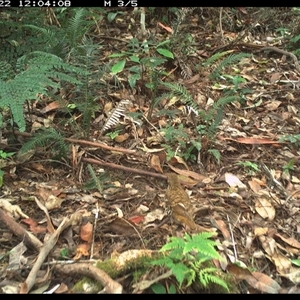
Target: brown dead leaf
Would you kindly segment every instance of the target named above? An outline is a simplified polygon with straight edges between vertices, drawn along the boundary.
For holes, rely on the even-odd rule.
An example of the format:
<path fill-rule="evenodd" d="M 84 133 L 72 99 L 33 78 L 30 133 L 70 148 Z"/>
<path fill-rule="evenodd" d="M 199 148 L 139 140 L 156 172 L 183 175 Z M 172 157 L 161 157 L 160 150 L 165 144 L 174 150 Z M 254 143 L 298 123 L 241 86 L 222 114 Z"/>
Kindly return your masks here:
<path fill-rule="evenodd" d="M 258 193 L 261 189 L 261 185 L 255 180 L 251 179 L 253 180 L 248 181 L 248 184 L 253 192 L 257 194 L 258 194 Z"/>
<path fill-rule="evenodd" d="M 229 263 L 227 267 L 227 271 L 235 277 L 236 279 L 241 280 L 246 280 L 252 277 L 252 276 L 251 272 L 247 269 L 237 265 L 238 264 Z"/>
<path fill-rule="evenodd" d="M 163 171 L 160 164 L 160 159 L 158 155 L 152 154 L 151 156 L 150 163 L 151 167 L 158 172 L 163 174 Z"/>
<path fill-rule="evenodd" d="M 185 84 L 190 85 L 188 84 L 193 84 L 194 83 L 200 79 L 200 74 L 197 74 L 195 75 L 189 79 L 184 81 Z"/>
<path fill-rule="evenodd" d="M 42 198 L 43 202 L 47 201 L 48 198 L 52 193 L 50 189 L 47 189 L 43 187 L 39 187 L 38 191 L 38 195 Z"/>
<path fill-rule="evenodd" d="M 145 215 L 144 220 L 144 224 L 152 223 L 153 222 L 157 220 L 161 221 L 164 218 L 165 214 L 164 210 L 159 208 L 156 209 L 151 211 Z"/>
<path fill-rule="evenodd" d="M 252 276 L 256 279 L 256 283 L 253 285 L 252 286 L 258 290 L 269 294 L 278 294 L 281 287 L 275 280 L 265 274 L 258 272 L 252 272 Z"/>
<path fill-rule="evenodd" d="M 71 293 L 71 292 L 66 284 L 62 282 L 59 286 L 54 292 L 54 294 L 64 294 Z"/>
<path fill-rule="evenodd" d="M 34 220 L 30 218 L 26 218 L 28 219 L 22 219 L 21 222 L 27 224 L 29 227 L 31 232 L 35 234 L 44 233 L 48 230 L 47 229 L 45 226 L 42 226 L 37 224 L 39 223 Z"/>
<path fill-rule="evenodd" d="M 274 72 L 274 74 L 273 72 L 270 79 L 270 83 L 274 83 L 281 78 L 282 74 L 278 72 Z"/>
<path fill-rule="evenodd" d="M 50 217 L 47 207 L 36 198 L 38 197 L 34 197 L 34 199 L 39 208 L 45 213 L 47 221 L 47 229 L 50 234 L 53 234 L 55 231 L 54 227 L 52 223 L 51 217 Z"/>
<path fill-rule="evenodd" d="M 135 226 L 130 221 L 126 220 L 123 218 L 117 218 L 108 225 L 110 229 L 118 234 L 120 234 L 126 236 L 131 235 L 135 235 L 137 234 L 137 230 Z"/>
<path fill-rule="evenodd" d="M 274 264 L 278 273 L 281 274 L 286 274 L 290 273 L 292 266 L 290 259 L 289 259 L 282 254 L 278 251 L 275 251 L 272 256 L 267 256 Z"/>
<path fill-rule="evenodd" d="M 269 102 L 270 103 L 265 104 L 265 108 L 268 110 L 273 111 L 278 109 L 278 107 L 283 103 L 280 101 L 273 100 Z"/>
<path fill-rule="evenodd" d="M 267 185 L 265 181 L 257 178 L 253 178 L 252 180 L 257 182 L 260 186 L 266 187 Z"/>
<path fill-rule="evenodd" d="M 278 274 L 281 276 L 287 278 L 296 285 L 298 285 L 300 282 L 300 268 L 293 268 L 295 267 L 291 268 L 290 272 L 285 274 Z"/>
<path fill-rule="evenodd" d="M 295 248 L 300 249 L 300 243 L 298 241 L 291 237 L 292 238 L 286 238 L 281 235 L 277 233 L 276 232 L 275 237 L 281 238 L 280 239 L 289 245 Z"/>
<path fill-rule="evenodd" d="M 221 231 L 224 238 L 229 241 L 231 240 L 230 232 L 228 230 L 225 222 L 221 219 L 217 219 L 211 218 L 213 219 L 212 221 L 214 226 L 215 226 Z"/>
<path fill-rule="evenodd" d="M 251 273 L 247 268 L 243 268 L 235 264 L 229 264 L 227 267 L 227 271 L 233 275 L 236 279 L 240 280 L 244 280 L 251 286 L 260 291 L 273 294 L 277 294 L 281 288 L 277 282 L 266 275 L 262 273 L 257 272 L 253 272 Z"/>
<path fill-rule="evenodd" d="M 35 170 L 36 171 L 41 173 L 46 174 L 50 173 L 50 170 L 47 170 L 42 164 L 38 163 L 31 162 L 30 164 L 30 168 Z"/>
<path fill-rule="evenodd" d="M 245 7 L 238 7 L 236 8 L 244 14 L 247 15 L 248 13 Z"/>
<path fill-rule="evenodd" d="M 260 197 L 262 196 L 258 197 L 257 198 L 255 204 L 255 209 L 258 214 L 264 219 L 267 219 L 271 221 L 275 218 L 276 211 L 272 204 L 264 197 Z"/>
<path fill-rule="evenodd" d="M 89 257 L 89 253 L 91 245 L 92 244 L 86 243 L 84 243 L 77 246 L 75 257 L 74 255 L 73 260 L 78 260 L 83 256 L 87 257 L 88 255 Z"/>
<path fill-rule="evenodd" d="M 135 224 L 141 223 L 144 219 L 144 216 L 132 216 L 134 217 L 130 217 L 129 220 L 131 222 Z"/>
<path fill-rule="evenodd" d="M 54 101 L 52 102 L 42 109 L 41 108 L 41 113 L 47 113 L 51 111 L 56 110 L 65 106 L 63 104 L 61 101 Z"/>
<path fill-rule="evenodd" d="M 211 179 L 208 177 L 198 173 L 191 171 L 187 170 L 183 170 L 172 166 L 173 165 L 168 164 L 169 167 L 175 172 L 179 174 L 184 176 L 193 178 L 194 179 L 199 182 L 199 181 L 202 182 L 208 183 L 211 182 Z"/>
<path fill-rule="evenodd" d="M 90 243 L 92 242 L 93 230 L 93 225 L 89 222 L 85 223 L 87 224 L 81 226 L 80 234 L 80 238 L 84 241 L 88 242 L 86 243 Z"/>
<path fill-rule="evenodd" d="M 159 26 L 165 30 L 170 33 L 173 33 L 172 27 L 171 29 L 169 26 L 166 26 L 164 25 L 160 22 L 157 23 L 158 25 Z"/>
<path fill-rule="evenodd" d="M 104 106 L 103 111 L 107 116 L 108 114 L 113 108 L 113 103 L 111 102 L 106 102 Z"/>
<path fill-rule="evenodd" d="M 258 238 L 259 239 L 261 243 L 263 248 L 267 254 L 271 257 L 277 252 L 277 248 L 275 240 L 273 238 L 264 236 L 265 235 L 259 235 Z"/>
<path fill-rule="evenodd" d="M 178 156 L 173 156 L 169 161 L 169 163 L 173 164 L 177 164 L 176 163 L 184 165 L 187 170 L 189 169 L 186 163 L 183 158 L 182 158 Z"/>
<path fill-rule="evenodd" d="M 268 229 L 267 227 L 261 228 L 263 227 L 256 227 L 254 230 L 255 237 L 256 236 L 266 235 L 268 233 Z"/>
<path fill-rule="evenodd" d="M 45 205 L 45 206 L 49 211 L 55 209 L 60 208 L 62 203 L 65 200 L 63 199 L 62 199 L 53 195 L 50 195 L 46 201 L 44 205 Z"/>
<path fill-rule="evenodd" d="M 114 141 L 118 142 L 116 143 L 121 143 L 127 140 L 129 136 L 129 134 L 127 133 L 122 134 L 124 135 L 119 135 L 114 138 Z"/>

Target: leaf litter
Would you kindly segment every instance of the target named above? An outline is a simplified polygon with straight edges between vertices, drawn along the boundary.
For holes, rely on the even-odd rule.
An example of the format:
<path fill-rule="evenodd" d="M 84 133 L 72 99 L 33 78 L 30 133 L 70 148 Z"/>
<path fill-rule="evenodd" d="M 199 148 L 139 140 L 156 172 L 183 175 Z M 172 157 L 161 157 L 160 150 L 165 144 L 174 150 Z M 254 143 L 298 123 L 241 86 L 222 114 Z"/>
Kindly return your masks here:
<path fill-rule="evenodd" d="M 133 286 L 126 286 L 125 277 L 120 279 L 121 284 L 92 266 L 93 261 L 114 258 L 120 265 L 144 255 L 151 255 L 165 244 L 169 235 L 181 235 L 186 229 L 169 221 L 165 206 L 164 196 L 167 185 L 163 177 L 151 177 L 152 172 L 162 175 L 171 170 L 179 175 L 180 181 L 190 192 L 191 202 L 195 208 L 195 222 L 209 228 L 216 228 L 222 245 L 218 249 L 226 260 L 222 267 L 236 277 L 237 282 L 246 281 L 250 292 L 275 293 L 298 290 L 292 288 L 299 283 L 299 266 L 292 265 L 292 261 L 300 256 L 299 193 L 299 150 L 296 144 L 284 136 L 297 134 L 299 125 L 297 98 L 299 98 L 298 75 L 289 58 L 285 59 L 280 53 L 255 52 L 257 39 L 253 37 L 249 43 L 233 45 L 235 51 L 245 47 L 254 54 L 252 59 L 246 58 L 240 63 L 240 75 L 245 81 L 242 86 L 253 91 L 244 95 L 244 105 L 234 102 L 224 107 L 224 115 L 214 142 L 204 140 L 198 154 L 199 161 L 191 162 L 174 152 L 167 165 L 165 140 L 157 129 L 171 121 L 164 116 L 159 116 L 148 122 L 144 128 L 137 128 L 139 123 L 123 117 L 125 110 L 123 106 L 103 128 L 108 131 L 121 123 L 121 129 L 114 138 L 108 139 L 99 128 L 99 123 L 107 111 L 117 107 L 110 101 L 105 102 L 103 113 L 99 115 L 92 128 L 93 138 L 97 140 L 103 133 L 101 142 L 112 147 L 100 149 L 93 144 L 73 147 L 71 160 L 63 164 L 42 163 L 36 159 L 47 160 L 47 153 L 40 152 L 5 167 L 8 171 L 3 187 L 3 195 L 0 200 L 1 284 L 2 293 L 16 292 L 29 293 L 46 274 L 38 274 L 42 267 L 47 268 L 52 260 L 58 264 L 49 274 L 52 279 L 61 273 L 60 284 L 64 293 L 71 292 L 72 286 L 68 280 L 76 271 L 102 282 L 107 292 L 120 293 L 125 286 L 128 291 L 143 292 L 157 281 L 152 278 L 146 278 Z M 234 89 L 234 85 L 225 80 L 218 86 L 210 86 L 206 69 L 186 85 L 202 107 L 212 108 L 225 90 Z M 109 173 L 112 179 L 102 180 L 103 188 L 90 192 L 83 185 L 88 176 L 84 169 L 84 156 L 104 159 L 111 164 L 112 168 L 94 166 L 97 174 Z M 139 78 L 135 91 L 114 90 L 108 97 L 119 100 L 130 99 L 131 112 L 141 112 L 147 117 L 148 104 L 141 91 L 146 82 Z M 108 37 L 120 36 L 125 42 L 134 36 L 124 29 L 131 20 L 131 11 L 126 11 L 113 26 L 106 27 Z M 52 112 L 51 122 L 55 122 L 62 103 L 49 99 L 42 108 L 37 107 L 37 115 L 43 114 L 45 121 L 36 116 L 33 127 L 44 126 L 48 113 Z M 199 43 L 198 53 L 203 53 L 203 57 L 210 57 L 209 49 L 204 48 L 206 38 L 213 45 L 217 46 L 216 34 L 206 29 L 204 36 L 191 28 L 192 35 Z M 114 164 L 146 170 L 149 174 L 123 172 L 113 168 Z M 219 164 L 204 148 L 211 142 L 222 155 Z M 106 55 L 100 59 L 108 62 L 112 49 L 108 38 Z M 45 289 L 53 293 L 57 292 L 57 285 L 51 282 Z M 119 51 L 126 50 L 126 43 L 114 40 Z M 171 35 L 173 29 L 159 22 L 161 29 Z M 236 38 L 237 34 L 228 30 L 222 38 Z M 176 103 L 165 102 L 165 108 L 171 109 L 179 103 L 176 97 Z M 187 126 L 192 121 L 185 117 L 177 119 Z M 247 8 L 239 8 L 243 18 L 248 18 Z M 162 272 L 156 277 L 164 280 L 169 277 Z M 115 146 L 121 150 L 135 150 L 126 152 L 111 151 Z M 26 277 L 21 273 L 27 266 L 30 270 Z M 249 162 L 256 166 L 258 171 L 251 169 Z M 260 162 L 268 166 L 268 170 L 261 167 Z M 180 75 L 173 73 L 176 79 L 181 80 Z M 62 233 L 69 228 L 68 237 Z M 67 265 L 68 261 L 80 264 Z"/>

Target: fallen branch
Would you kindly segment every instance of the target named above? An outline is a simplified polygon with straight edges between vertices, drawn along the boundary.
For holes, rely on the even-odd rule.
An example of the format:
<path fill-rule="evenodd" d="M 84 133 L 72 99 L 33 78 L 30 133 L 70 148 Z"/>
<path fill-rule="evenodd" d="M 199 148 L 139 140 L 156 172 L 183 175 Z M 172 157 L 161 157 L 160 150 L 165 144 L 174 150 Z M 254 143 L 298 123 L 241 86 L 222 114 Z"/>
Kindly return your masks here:
<path fill-rule="evenodd" d="M 104 288 L 103 292 L 113 294 L 121 294 L 123 290 L 123 289 L 122 285 L 115 281 L 106 273 L 102 270 L 88 263 L 77 263 L 70 265 L 57 265 L 55 266 L 55 270 L 61 273 L 63 273 L 67 275 L 73 276 L 74 274 L 79 275 L 79 274 L 90 277 L 101 283 L 101 284 Z"/>
<path fill-rule="evenodd" d="M 40 250 L 40 252 L 36 260 L 34 265 L 25 281 L 21 284 L 19 293 L 23 294 L 27 294 L 30 291 L 34 284 L 37 276 L 37 273 L 50 252 L 52 250 L 56 243 L 59 237 L 63 230 L 70 226 L 73 222 L 74 221 L 78 219 L 82 213 L 82 211 L 79 211 L 72 214 L 70 218 L 64 218 L 60 225 L 52 235 L 50 235 L 49 239 L 45 242 L 43 246 Z"/>
<path fill-rule="evenodd" d="M 155 177 L 163 179 L 166 179 L 166 176 L 162 174 L 158 173 L 149 172 L 144 170 L 127 167 L 121 165 L 113 164 L 115 163 L 110 163 L 100 160 L 89 158 L 82 158 L 82 161 L 85 162 L 89 163 L 103 166 L 115 169 L 118 169 L 123 171 L 130 172 L 137 174 Z"/>
<path fill-rule="evenodd" d="M 95 164 L 108 167 L 110 168 L 117 169 L 128 172 L 136 173 L 137 174 L 155 177 L 163 179 L 166 179 L 166 176 L 162 174 L 150 172 L 143 170 L 131 168 L 119 165 L 112 163 L 105 162 L 103 161 L 90 158 L 82 158 L 82 161 L 89 163 Z M 66 141 L 72 143 L 87 146 L 94 147 L 98 147 L 107 150 L 111 151 L 116 152 L 138 156 L 142 156 L 143 154 L 144 153 L 138 151 L 122 148 L 116 147 L 112 147 L 102 143 L 97 142 L 93 142 L 85 140 L 79 140 L 71 138 L 65 138 Z M 26 137 L 30 137 L 33 136 L 29 133 L 16 131 L 15 134 L 18 135 Z M 3 132 L 6 133 L 10 133 L 7 131 Z"/>
<path fill-rule="evenodd" d="M 32 234 L 25 229 L 12 218 L 4 211 L 0 208 L 0 219 L 13 234 L 17 236 L 19 239 L 23 240 L 26 246 L 36 249 L 38 252 L 43 247 L 43 243 Z"/>
<path fill-rule="evenodd" d="M 72 143 L 81 145 L 85 146 L 96 147 L 115 152 L 119 152 L 127 154 L 135 155 L 140 156 L 140 155 L 137 151 L 123 148 L 117 147 L 112 147 L 100 142 L 95 142 L 84 140 L 75 139 L 71 138 L 65 138 L 65 141 Z M 4 132 L 3 130 L 3 134 L 14 134 L 20 136 L 26 137 L 28 138 L 32 137 L 32 134 L 26 132 L 14 131 L 15 132 L 5 130 Z"/>

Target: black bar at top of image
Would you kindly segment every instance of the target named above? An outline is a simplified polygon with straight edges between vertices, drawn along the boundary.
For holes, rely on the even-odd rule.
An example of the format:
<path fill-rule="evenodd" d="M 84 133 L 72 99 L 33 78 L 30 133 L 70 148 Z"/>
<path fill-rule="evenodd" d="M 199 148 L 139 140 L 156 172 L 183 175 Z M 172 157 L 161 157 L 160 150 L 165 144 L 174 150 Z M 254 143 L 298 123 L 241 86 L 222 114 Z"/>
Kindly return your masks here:
<path fill-rule="evenodd" d="M 105 7 L 117 7 L 124 8 L 129 7 L 127 8 L 141 7 L 166 7 L 160 3 L 157 0 L 157 4 L 155 0 L 150 1 L 148 0 L 104 0 L 90 1 L 68 0 L 0 0 L 0 8 L 11 7 L 20 7 L 24 8 L 33 7 Z M 195 7 L 194 3 L 190 0 L 191 1 L 185 1 L 181 7 Z M 166 6 L 167 7 L 171 6 Z"/>
<path fill-rule="evenodd" d="M 117 7 L 124 8 L 129 7 L 127 8 L 141 7 L 140 3 L 146 4 L 146 0 L 107 0 L 89 1 L 67 0 L 0 0 L 0 8 L 18 7 L 22 8 L 39 7 L 104 7 L 102 8 L 109 7 Z"/>

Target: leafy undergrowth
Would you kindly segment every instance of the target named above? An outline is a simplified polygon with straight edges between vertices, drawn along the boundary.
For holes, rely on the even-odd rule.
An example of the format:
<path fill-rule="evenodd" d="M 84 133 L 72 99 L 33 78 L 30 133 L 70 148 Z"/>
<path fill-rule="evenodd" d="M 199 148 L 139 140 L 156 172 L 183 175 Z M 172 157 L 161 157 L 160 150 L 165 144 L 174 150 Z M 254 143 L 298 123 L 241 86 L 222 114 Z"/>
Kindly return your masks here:
<path fill-rule="evenodd" d="M 222 20 L 223 32 L 219 28 L 220 8 L 187 10 L 153 8 L 146 12 L 146 33 L 140 25 L 140 14 L 130 10 L 96 9 L 78 11 L 63 39 L 65 43 L 60 49 L 58 24 L 63 22 L 64 11 L 47 9 L 46 20 L 56 28 L 55 35 L 50 35 L 52 28 L 38 33 L 51 36 L 43 50 L 59 57 L 77 69 L 77 77 L 60 87 L 52 82 L 45 95 L 40 94 L 24 108 L 26 132 L 9 129 L 9 106 L 3 113 L 1 165 L 0 234 L 1 293 L 29 292 L 72 293 L 120 292 L 135 293 L 214 293 L 218 292 L 253 293 L 297 293 L 299 281 L 299 189 L 299 71 L 290 53 L 297 53 L 297 33 L 288 30 L 299 16 L 291 9 L 270 9 L 252 15 L 254 8 L 225 9 Z M 176 224 L 168 214 L 165 196 L 167 185 L 164 175 L 168 172 L 176 172 L 189 195 L 193 209 L 192 217 L 199 227 L 194 233 L 184 224 Z M 206 230 L 214 232 L 211 242 L 203 242 L 204 248 L 197 249 L 196 239 Z M 161 257 L 160 249 L 178 251 L 167 259 Z M 75 31 L 77 22 L 88 31 Z M 202 265 L 197 253 L 201 252 L 203 261 L 210 265 Z M 75 40 L 71 30 L 82 37 Z M 179 249 L 170 247 L 175 240 Z M 35 86 L 30 84 L 30 96 Z M 78 22 L 85 17 L 86 24 Z M 22 78 L 22 72 L 15 77 Z"/>

